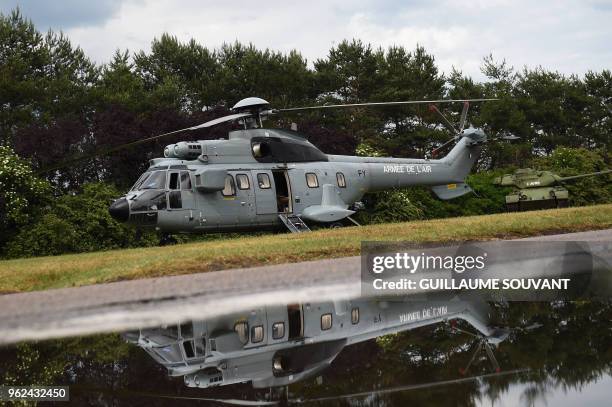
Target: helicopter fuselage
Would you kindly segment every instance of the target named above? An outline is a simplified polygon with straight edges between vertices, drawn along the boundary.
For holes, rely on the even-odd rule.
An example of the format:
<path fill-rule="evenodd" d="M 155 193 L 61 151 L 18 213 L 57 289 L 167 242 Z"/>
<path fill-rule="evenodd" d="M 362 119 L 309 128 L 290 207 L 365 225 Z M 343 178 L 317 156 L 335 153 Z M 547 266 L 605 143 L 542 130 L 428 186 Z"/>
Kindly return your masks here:
<path fill-rule="evenodd" d="M 113 203 L 109 211 L 117 219 L 143 227 L 154 227 L 164 232 L 206 233 L 273 229 L 283 226 L 282 216 L 297 216 L 309 223 L 327 223 L 340 221 L 354 213 L 365 193 L 419 185 L 430 186 L 441 199 L 449 199 L 471 191 L 463 181 L 477 157 L 484 137 L 481 131 L 473 129 L 462 138 L 446 157 L 437 160 L 327 155 L 296 133 L 278 129 L 248 129 L 231 132 L 228 140 L 210 140 L 194 142 L 182 142 L 166 147 L 165 157 L 151 160 L 149 168 L 126 195 Z"/>

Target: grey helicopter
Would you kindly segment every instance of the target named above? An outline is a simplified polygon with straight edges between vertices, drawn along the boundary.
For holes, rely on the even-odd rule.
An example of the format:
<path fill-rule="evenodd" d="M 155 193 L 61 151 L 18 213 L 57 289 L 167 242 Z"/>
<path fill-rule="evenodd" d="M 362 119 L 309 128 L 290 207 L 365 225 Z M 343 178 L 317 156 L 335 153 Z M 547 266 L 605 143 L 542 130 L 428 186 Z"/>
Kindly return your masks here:
<path fill-rule="evenodd" d="M 147 141 L 183 132 L 207 128 L 226 122 L 238 122 L 243 128 L 229 132 L 228 139 L 178 142 L 165 147 L 163 158 L 152 159 L 148 169 L 125 195 L 117 199 L 110 205 L 109 212 L 114 219 L 143 228 L 152 227 L 162 233 L 161 244 L 173 243 L 173 233 L 207 233 L 263 230 L 285 228 L 294 233 L 310 231 L 312 225 L 342 226 L 343 222 L 357 224 L 350 216 L 363 207 L 361 200 L 366 193 L 420 185 L 428 186 L 438 198 L 445 200 L 455 198 L 472 192 L 465 180 L 488 137 L 481 129 L 465 128 L 469 103 L 497 99 L 434 100 L 366 103 L 272 109 L 266 100 L 250 96 L 235 104 L 231 114 L 199 125 L 155 136 L 141 141 Z M 455 143 L 446 156 L 438 159 L 423 158 L 363 157 L 325 154 L 296 131 L 265 128 L 262 121 L 272 115 L 310 110 L 374 106 L 415 105 L 429 103 L 431 111 L 437 112 L 453 137 L 433 152 Z M 463 102 L 459 126 L 455 127 L 437 108 L 434 104 Z"/>
<path fill-rule="evenodd" d="M 455 332 L 462 332 L 475 338 L 475 355 L 461 374 L 465 374 L 480 352 L 485 353 L 495 371 L 499 373 L 500 367 L 491 349 L 507 339 L 510 329 L 493 326 L 490 322 L 491 306 L 483 301 L 463 301 L 454 296 L 438 293 L 425 300 L 415 301 L 396 298 L 367 298 L 259 306 L 224 315 L 162 327 L 140 329 L 122 333 L 125 340 L 140 347 L 158 363 L 165 367 L 170 377 L 182 377 L 186 387 L 207 388 L 248 382 L 255 388 L 269 388 L 289 385 L 316 375 L 329 366 L 345 347 L 382 336 L 440 323 Z M 456 327 L 459 319 L 476 329 L 475 333 Z"/>

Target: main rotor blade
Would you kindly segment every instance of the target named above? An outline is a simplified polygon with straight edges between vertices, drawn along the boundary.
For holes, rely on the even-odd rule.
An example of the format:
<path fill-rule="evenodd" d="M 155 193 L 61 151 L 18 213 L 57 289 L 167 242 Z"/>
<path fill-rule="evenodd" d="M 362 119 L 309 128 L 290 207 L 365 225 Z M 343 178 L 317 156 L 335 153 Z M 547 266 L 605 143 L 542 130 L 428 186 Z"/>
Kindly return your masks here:
<path fill-rule="evenodd" d="M 442 122 L 446 128 L 450 130 L 453 135 L 456 135 L 460 133 L 460 131 L 456 129 L 453 125 L 441 112 L 435 105 L 431 104 L 429 107 L 430 110 L 436 112 L 442 121 Z"/>
<path fill-rule="evenodd" d="M 303 107 L 293 108 L 277 109 L 276 112 L 284 112 L 310 110 L 336 108 L 363 107 L 361 106 L 387 106 L 402 105 L 423 104 L 442 103 L 465 102 L 471 102 L 494 101 L 500 99 L 492 98 L 483 98 L 481 99 L 453 99 L 431 100 L 400 101 L 392 102 L 377 102 L 361 103 L 345 104 L 327 105 Z"/>
<path fill-rule="evenodd" d="M 75 163 L 100 156 L 107 155 L 114 152 L 129 148 L 168 136 L 187 131 L 191 131 L 203 128 L 207 128 L 225 122 L 253 115 L 250 113 L 238 113 L 215 119 L 198 125 L 169 132 L 158 135 L 111 147 L 104 147 L 87 154 L 77 156 L 51 166 L 45 168 L 37 172 L 37 174 L 44 174 L 58 169 L 63 168 Z"/>
<path fill-rule="evenodd" d="M 164 137 L 180 133 L 186 131 L 193 130 L 193 128 L 185 128 L 158 135 L 111 147 L 104 147 L 96 150 L 90 153 L 81 155 L 71 158 L 38 171 L 37 174 L 43 174 L 62 168 L 64 168 L 72 164 L 82 161 L 100 156 L 107 155 L 111 153 L 136 146 L 148 142 Z"/>
<path fill-rule="evenodd" d="M 469 102 L 464 102 L 464 103 L 460 119 L 459 128 L 459 132 L 463 131 L 464 128 L 466 123 L 467 115 L 469 107 Z"/>
<path fill-rule="evenodd" d="M 447 141 L 440 146 L 436 148 L 431 151 L 432 156 L 434 159 L 437 155 L 437 153 L 449 144 L 455 141 L 456 139 L 457 138 L 453 137 Z"/>
<path fill-rule="evenodd" d="M 206 128 L 211 127 L 224 122 L 231 121 L 241 118 L 252 116 L 252 113 L 238 113 L 234 114 L 225 116 L 209 121 L 199 125 L 191 127 L 185 130 L 194 130 L 202 128 Z"/>

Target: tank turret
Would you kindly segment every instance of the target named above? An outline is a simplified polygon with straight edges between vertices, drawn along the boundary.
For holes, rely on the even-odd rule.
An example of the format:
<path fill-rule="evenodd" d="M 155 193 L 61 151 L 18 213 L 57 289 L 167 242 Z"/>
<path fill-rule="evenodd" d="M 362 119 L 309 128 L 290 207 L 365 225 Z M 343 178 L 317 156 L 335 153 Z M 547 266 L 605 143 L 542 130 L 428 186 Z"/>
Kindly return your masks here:
<path fill-rule="evenodd" d="M 528 168 L 526 169 L 518 169 L 512 174 L 506 174 L 500 177 L 495 178 L 493 182 L 495 185 L 506 186 L 511 186 L 515 188 L 512 193 L 506 196 L 506 206 L 509 211 L 517 211 L 561 207 L 568 207 L 569 192 L 562 184 L 586 177 L 598 176 L 608 174 L 612 172 L 612 170 L 606 170 L 592 173 L 575 175 L 575 176 L 562 177 L 549 171 L 541 171 Z"/>

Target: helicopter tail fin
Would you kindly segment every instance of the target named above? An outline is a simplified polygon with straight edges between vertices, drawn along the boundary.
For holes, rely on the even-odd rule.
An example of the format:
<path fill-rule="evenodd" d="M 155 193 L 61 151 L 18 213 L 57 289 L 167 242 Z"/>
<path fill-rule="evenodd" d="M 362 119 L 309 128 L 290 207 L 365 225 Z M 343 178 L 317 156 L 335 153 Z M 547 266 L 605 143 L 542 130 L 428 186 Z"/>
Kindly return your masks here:
<path fill-rule="evenodd" d="M 432 190 L 439 199 L 446 200 L 455 198 L 466 194 L 472 192 L 472 189 L 465 183 L 465 179 L 471 170 L 478 158 L 482 148 L 482 144 L 486 141 L 486 137 L 483 131 L 478 129 L 468 129 L 463 132 L 462 136 L 457 143 L 451 150 L 442 160 L 450 166 L 453 177 L 447 184 L 433 186 Z"/>

